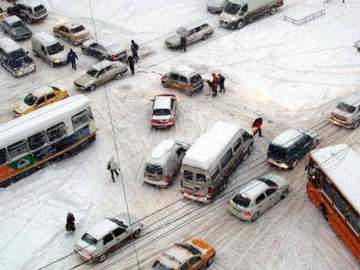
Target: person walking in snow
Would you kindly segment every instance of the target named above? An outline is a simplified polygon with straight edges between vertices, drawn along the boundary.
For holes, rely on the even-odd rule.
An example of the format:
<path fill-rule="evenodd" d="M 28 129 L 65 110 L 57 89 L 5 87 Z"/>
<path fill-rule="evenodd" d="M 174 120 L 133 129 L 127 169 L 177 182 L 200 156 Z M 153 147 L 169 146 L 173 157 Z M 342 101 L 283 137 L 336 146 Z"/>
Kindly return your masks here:
<path fill-rule="evenodd" d="M 70 212 L 67 214 L 66 223 L 66 227 L 65 225 L 66 231 L 72 231 L 72 232 L 76 230 L 75 225 L 75 219 L 74 215 Z"/>
<path fill-rule="evenodd" d="M 119 166 L 117 162 L 115 160 L 113 156 L 112 156 L 110 160 L 107 165 L 107 170 L 109 170 L 111 174 L 111 179 L 112 177 L 113 182 L 115 182 L 115 177 L 114 175 L 115 173 L 117 178 L 119 175 Z"/>
<path fill-rule="evenodd" d="M 225 93 L 225 85 L 224 87 L 225 77 L 221 74 L 220 73 L 218 74 L 219 82 L 220 89 L 219 92 L 221 93 Z"/>
<path fill-rule="evenodd" d="M 181 36 L 180 39 L 180 49 L 184 51 L 182 52 L 186 52 L 186 44 L 187 46 L 186 42 L 187 44 L 186 38 L 185 36 Z"/>
<path fill-rule="evenodd" d="M 259 133 L 259 137 L 262 137 L 262 131 L 261 127 L 262 129 L 263 120 L 262 118 L 258 118 L 256 119 L 255 119 L 252 126 L 253 128 L 253 133 L 254 137 L 257 133 Z"/>
<path fill-rule="evenodd" d="M 134 75 L 135 71 L 134 63 L 134 59 L 133 56 L 129 55 L 131 56 L 128 56 L 127 60 L 129 67 L 131 71 L 131 74 Z"/>
<path fill-rule="evenodd" d="M 137 43 L 136 44 L 134 40 L 131 40 L 131 50 L 133 58 L 135 62 L 136 63 L 137 63 L 139 59 L 138 52 L 139 47 Z"/>
<path fill-rule="evenodd" d="M 67 56 L 68 63 L 69 62 L 70 62 L 72 67 L 72 69 L 76 70 L 76 61 L 78 58 L 77 54 L 71 49 L 70 50 Z"/>
<path fill-rule="evenodd" d="M 216 97 L 217 95 L 217 89 L 213 83 L 209 80 L 207 80 L 207 85 L 208 83 L 209 89 L 213 90 L 212 91 L 212 97 Z"/>
<path fill-rule="evenodd" d="M 217 89 L 217 88 L 219 84 L 219 79 L 215 73 L 212 73 L 212 77 L 213 81 L 212 79 L 213 88 L 215 88 L 217 93 Z"/>

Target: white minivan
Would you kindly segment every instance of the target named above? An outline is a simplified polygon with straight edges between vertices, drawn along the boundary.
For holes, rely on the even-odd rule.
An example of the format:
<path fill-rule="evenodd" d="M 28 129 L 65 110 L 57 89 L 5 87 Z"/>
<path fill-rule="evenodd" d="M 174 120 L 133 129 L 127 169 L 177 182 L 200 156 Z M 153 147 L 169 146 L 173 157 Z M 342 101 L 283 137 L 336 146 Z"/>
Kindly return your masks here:
<path fill-rule="evenodd" d="M 63 45 L 52 36 L 45 32 L 40 32 L 32 36 L 32 49 L 35 55 L 36 56 L 41 58 L 48 63 L 54 67 L 68 64 L 67 55 L 64 49 L 66 47 Z"/>

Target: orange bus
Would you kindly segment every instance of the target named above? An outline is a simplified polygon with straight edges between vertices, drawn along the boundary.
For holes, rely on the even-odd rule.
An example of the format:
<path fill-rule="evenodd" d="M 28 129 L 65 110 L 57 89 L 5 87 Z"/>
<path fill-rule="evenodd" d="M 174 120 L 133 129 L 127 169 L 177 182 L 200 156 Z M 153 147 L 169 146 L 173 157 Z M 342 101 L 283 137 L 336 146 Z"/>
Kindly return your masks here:
<path fill-rule="evenodd" d="M 325 218 L 334 231 L 356 258 L 360 261 L 360 161 L 360 157 L 347 145 L 341 144 L 312 151 L 307 169 L 308 174 L 307 193 L 309 198 L 317 208 L 319 208 Z"/>

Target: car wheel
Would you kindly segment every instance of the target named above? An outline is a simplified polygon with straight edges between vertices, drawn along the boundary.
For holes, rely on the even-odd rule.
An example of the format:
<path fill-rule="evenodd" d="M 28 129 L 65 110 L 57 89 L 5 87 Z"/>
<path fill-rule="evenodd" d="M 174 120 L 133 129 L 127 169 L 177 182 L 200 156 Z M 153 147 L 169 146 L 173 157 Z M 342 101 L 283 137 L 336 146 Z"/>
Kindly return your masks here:
<path fill-rule="evenodd" d="M 164 81 L 162 81 L 162 85 L 164 88 L 168 88 L 168 86 L 166 82 Z"/>
<path fill-rule="evenodd" d="M 243 20 L 239 20 L 238 24 L 237 22 L 237 27 L 238 29 L 242 29 L 245 25 L 245 21 Z"/>
<path fill-rule="evenodd" d="M 281 197 L 281 199 L 285 199 L 288 195 L 289 193 L 289 189 L 287 188 L 282 192 Z"/>
<path fill-rule="evenodd" d="M 95 91 L 96 89 L 96 85 L 94 84 L 92 84 L 89 88 L 90 91 Z"/>
<path fill-rule="evenodd" d="M 141 231 L 140 229 L 139 229 L 135 231 L 133 235 L 134 240 L 135 239 L 138 239 L 140 235 Z"/>
<path fill-rule="evenodd" d="M 275 15 L 276 13 L 276 8 L 275 7 L 271 7 L 270 10 L 270 15 Z"/>
<path fill-rule="evenodd" d="M 201 39 L 204 40 L 208 39 L 209 35 L 208 34 L 204 34 Z"/>
<path fill-rule="evenodd" d="M 101 263 L 105 261 L 107 257 L 106 253 L 102 254 L 99 258 L 98 261 Z"/>
<path fill-rule="evenodd" d="M 328 213 L 326 208 L 323 204 L 320 206 L 320 210 L 325 220 L 328 221 Z"/>
<path fill-rule="evenodd" d="M 117 80 L 122 78 L 122 73 L 119 73 L 115 75 L 115 79 L 117 79 Z"/>
<path fill-rule="evenodd" d="M 214 258 L 215 257 L 210 257 L 206 263 L 206 267 L 208 267 L 212 265 Z"/>
<path fill-rule="evenodd" d="M 252 222 L 254 222 L 258 219 L 259 215 L 259 213 L 257 212 L 255 212 L 251 219 Z"/>
<path fill-rule="evenodd" d="M 359 127 L 360 121 L 360 120 L 359 120 L 355 122 L 353 126 L 353 129 L 355 129 Z"/>
<path fill-rule="evenodd" d="M 294 161 L 289 167 L 289 169 L 294 169 L 297 164 L 297 161 Z"/>

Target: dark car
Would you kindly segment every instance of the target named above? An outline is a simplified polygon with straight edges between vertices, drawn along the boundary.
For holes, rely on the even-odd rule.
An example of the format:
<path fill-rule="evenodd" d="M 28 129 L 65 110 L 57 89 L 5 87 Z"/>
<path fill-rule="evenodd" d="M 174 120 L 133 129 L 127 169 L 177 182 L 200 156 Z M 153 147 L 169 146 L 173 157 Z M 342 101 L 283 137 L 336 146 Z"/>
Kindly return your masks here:
<path fill-rule="evenodd" d="M 320 141 L 319 136 L 317 133 L 312 132 L 299 129 L 289 129 L 276 137 L 270 144 L 268 150 L 267 158 L 268 162 L 277 167 L 284 169 L 293 169 L 299 161 L 301 161 L 307 153 L 308 153 L 318 145 Z"/>
<path fill-rule="evenodd" d="M 30 23 L 42 20 L 46 18 L 48 14 L 47 10 L 42 3 L 38 0 L 31 0 L 33 1 L 25 0 L 19 0 L 14 3 L 13 6 L 8 7 L 7 12 L 10 15 L 15 15 L 19 17 L 28 23 Z"/>
<path fill-rule="evenodd" d="M 90 55 L 96 58 L 101 60 L 106 59 L 112 61 L 120 61 L 125 62 L 127 58 L 127 55 L 126 50 L 116 43 L 111 43 L 107 44 L 96 41 L 94 39 L 91 39 L 84 41 L 81 46 L 81 48 L 84 54 Z"/>
<path fill-rule="evenodd" d="M 4 19 L 2 23 L 2 28 L 5 34 L 9 35 L 12 39 L 16 40 L 16 41 L 29 39 L 32 35 L 31 31 L 20 18 L 14 15 Z"/>

